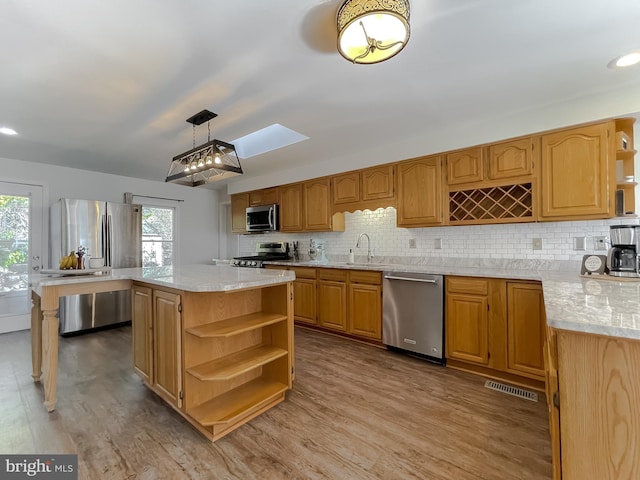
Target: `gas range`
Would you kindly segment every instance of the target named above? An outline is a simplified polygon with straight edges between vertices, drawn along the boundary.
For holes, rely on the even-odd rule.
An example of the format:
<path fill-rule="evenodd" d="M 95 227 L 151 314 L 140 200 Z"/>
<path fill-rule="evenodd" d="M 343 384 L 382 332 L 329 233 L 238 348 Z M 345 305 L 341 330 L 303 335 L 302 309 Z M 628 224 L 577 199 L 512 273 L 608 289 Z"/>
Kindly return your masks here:
<path fill-rule="evenodd" d="M 264 261 L 289 260 L 289 250 L 287 242 L 265 242 L 256 244 L 256 251 L 257 255 L 250 256 L 236 257 L 230 262 L 230 266 L 260 268 L 264 268 Z"/>

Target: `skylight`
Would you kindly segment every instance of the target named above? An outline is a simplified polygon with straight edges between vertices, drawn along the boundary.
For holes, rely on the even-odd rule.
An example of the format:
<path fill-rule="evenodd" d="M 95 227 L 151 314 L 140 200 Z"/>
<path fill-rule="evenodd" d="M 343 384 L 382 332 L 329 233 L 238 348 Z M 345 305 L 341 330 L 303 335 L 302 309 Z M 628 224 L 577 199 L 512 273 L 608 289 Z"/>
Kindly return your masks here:
<path fill-rule="evenodd" d="M 297 143 L 310 138 L 306 136 L 279 124 L 273 124 L 269 126 L 234 140 L 231 142 L 235 147 L 238 156 L 243 159 L 248 158 Z"/>

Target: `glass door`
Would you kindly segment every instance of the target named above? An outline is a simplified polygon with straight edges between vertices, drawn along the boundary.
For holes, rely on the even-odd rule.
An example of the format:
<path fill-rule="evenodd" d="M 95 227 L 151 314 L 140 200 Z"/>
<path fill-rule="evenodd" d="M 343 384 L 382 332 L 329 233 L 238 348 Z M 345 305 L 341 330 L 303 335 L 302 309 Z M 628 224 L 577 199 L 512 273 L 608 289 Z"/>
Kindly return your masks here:
<path fill-rule="evenodd" d="M 43 197 L 42 186 L 4 182 L 0 182 L 0 333 L 28 329 L 30 328 L 30 312 L 31 304 L 29 283 L 31 273 L 37 273 L 43 265 L 42 251 L 43 223 Z"/>

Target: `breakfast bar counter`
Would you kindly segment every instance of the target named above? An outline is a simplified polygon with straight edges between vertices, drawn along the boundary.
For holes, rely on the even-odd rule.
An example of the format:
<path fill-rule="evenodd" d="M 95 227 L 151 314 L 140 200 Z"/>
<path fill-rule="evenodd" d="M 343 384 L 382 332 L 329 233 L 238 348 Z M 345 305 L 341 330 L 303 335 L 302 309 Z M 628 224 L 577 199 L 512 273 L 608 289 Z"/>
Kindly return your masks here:
<path fill-rule="evenodd" d="M 33 279 L 32 338 L 33 379 L 44 383 L 44 405 L 51 413 L 56 405 L 58 343 L 58 306 L 60 296 L 132 289 L 132 298 L 134 367 L 152 390 L 163 398 L 207 437 L 213 441 L 284 399 L 284 393 L 292 384 L 293 340 L 293 305 L 292 282 L 295 278 L 294 272 L 259 269 L 245 269 L 213 265 L 187 265 L 189 266 L 117 269 L 102 275 L 39 277 Z"/>

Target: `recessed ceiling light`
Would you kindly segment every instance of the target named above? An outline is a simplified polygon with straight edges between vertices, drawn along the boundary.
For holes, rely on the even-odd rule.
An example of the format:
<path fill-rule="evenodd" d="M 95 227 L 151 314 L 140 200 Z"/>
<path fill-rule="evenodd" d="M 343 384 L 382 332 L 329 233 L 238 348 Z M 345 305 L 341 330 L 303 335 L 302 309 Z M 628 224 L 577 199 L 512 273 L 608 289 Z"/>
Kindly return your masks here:
<path fill-rule="evenodd" d="M 0 133 L 7 135 L 16 135 L 17 133 L 15 130 L 7 127 L 0 127 Z"/>
<path fill-rule="evenodd" d="M 636 51 L 615 58 L 609 62 L 607 66 L 610 68 L 622 68 L 634 65 L 640 62 L 640 51 Z"/>

